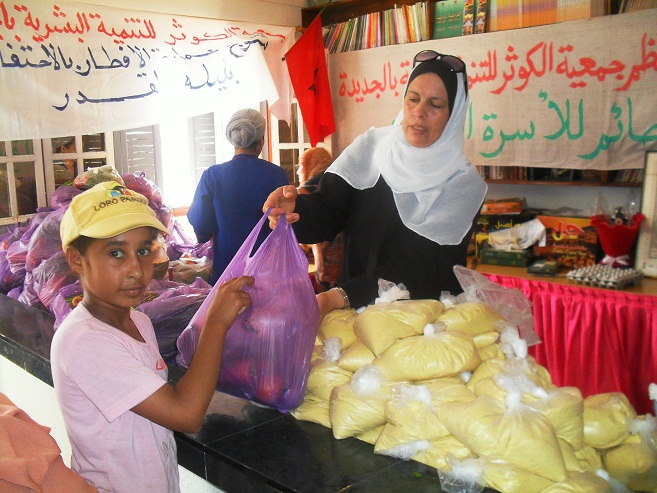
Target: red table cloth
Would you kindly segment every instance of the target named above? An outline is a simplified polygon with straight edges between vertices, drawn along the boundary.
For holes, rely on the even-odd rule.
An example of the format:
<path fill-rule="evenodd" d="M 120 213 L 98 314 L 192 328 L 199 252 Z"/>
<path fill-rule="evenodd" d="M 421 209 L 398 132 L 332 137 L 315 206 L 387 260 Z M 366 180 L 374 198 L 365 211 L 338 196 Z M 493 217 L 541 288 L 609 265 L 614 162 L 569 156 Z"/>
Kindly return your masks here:
<path fill-rule="evenodd" d="M 648 387 L 651 382 L 657 382 L 657 359 L 654 354 L 657 347 L 657 297 L 611 290 L 596 289 L 583 286 L 573 286 L 485 273 L 490 280 L 507 288 L 519 288 L 533 304 L 535 331 L 543 342 L 530 348 L 529 352 L 538 362 L 549 370 L 554 384 L 558 386 L 573 386 L 579 388 L 585 397 L 596 394 L 610 392 L 624 392 L 639 414 L 653 413 L 653 404 L 649 397 Z"/>

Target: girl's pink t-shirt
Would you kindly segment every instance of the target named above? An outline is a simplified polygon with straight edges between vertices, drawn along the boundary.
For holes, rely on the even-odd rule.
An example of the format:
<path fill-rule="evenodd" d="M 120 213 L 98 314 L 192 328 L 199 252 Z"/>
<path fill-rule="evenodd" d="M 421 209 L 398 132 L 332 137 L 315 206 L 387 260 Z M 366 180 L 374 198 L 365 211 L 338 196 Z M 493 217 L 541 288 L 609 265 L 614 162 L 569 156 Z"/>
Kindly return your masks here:
<path fill-rule="evenodd" d="M 63 415 L 72 449 L 71 468 L 103 492 L 179 492 L 179 484 L 176 446 L 172 431 L 134 413 L 130 410 L 167 383 L 168 370 L 160 354 L 152 323 L 145 314 L 134 310 L 130 314 L 145 342 L 139 342 L 121 331 L 96 319 L 80 303 L 66 318 L 54 334 L 51 350 L 52 377 L 59 405 Z"/>

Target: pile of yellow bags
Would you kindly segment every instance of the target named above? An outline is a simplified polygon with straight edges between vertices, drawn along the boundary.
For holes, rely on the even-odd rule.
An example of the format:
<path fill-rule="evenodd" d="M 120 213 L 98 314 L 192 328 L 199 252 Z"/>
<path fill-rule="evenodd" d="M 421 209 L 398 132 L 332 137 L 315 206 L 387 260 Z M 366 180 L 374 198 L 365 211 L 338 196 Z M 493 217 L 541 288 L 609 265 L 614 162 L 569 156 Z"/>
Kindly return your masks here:
<path fill-rule="evenodd" d="M 472 301 L 449 305 L 436 300 L 402 300 L 373 304 L 362 311 L 338 310 L 330 312 L 321 323 L 304 401 L 292 414 L 298 419 L 315 422 L 332 429 L 335 439 L 355 437 L 374 445 L 374 453 L 422 462 L 443 472 L 457 469 L 453 465 L 473 459 L 481 468 L 482 483 L 503 493 L 576 492 L 611 492 L 619 487 L 642 492 L 657 492 L 657 421 L 652 415 L 638 416 L 624 394 L 610 393 L 583 398 L 578 388 L 553 386 L 549 372 L 528 355 L 526 343 L 500 313 L 482 302 Z"/>

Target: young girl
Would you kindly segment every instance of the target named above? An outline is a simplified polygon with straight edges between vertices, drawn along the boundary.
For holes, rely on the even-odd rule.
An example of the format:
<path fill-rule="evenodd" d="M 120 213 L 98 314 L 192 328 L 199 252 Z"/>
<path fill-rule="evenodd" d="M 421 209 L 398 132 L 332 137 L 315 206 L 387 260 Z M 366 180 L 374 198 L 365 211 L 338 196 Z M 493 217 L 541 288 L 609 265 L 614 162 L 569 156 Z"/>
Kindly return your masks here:
<path fill-rule="evenodd" d="M 63 217 L 60 228 L 62 244 L 69 265 L 79 275 L 83 288 L 83 300 L 67 317 L 55 333 L 51 350 L 53 383 L 72 447 L 72 468 L 102 492 L 179 492 L 176 446 L 171 429 L 192 434 L 199 429 L 217 383 L 225 334 L 240 310 L 250 305 L 250 296 L 240 288 L 253 284 L 253 278 L 245 276 L 228 281 L 220 287 L 207 316 L 194 358 L 185 374 L 175 386 L 167 384 L 167 368 L 159 353 L 153 327 L 148 317 L 132 308 L 140 302 L 153 275 L 153 246 L 159 233 L 168 231 L 156 218 L 145 197 L 114 182 L 103 182 L 75 197 Z"/>

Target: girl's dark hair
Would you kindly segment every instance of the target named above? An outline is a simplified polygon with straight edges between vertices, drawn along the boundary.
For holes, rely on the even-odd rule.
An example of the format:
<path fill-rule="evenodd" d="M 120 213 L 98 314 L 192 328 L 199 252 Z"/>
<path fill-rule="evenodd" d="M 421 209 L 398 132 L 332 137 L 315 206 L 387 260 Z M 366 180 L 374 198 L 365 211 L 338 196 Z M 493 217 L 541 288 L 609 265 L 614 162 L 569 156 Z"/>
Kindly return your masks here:
<path fill-rule="evenodd" d="M 69 246 L 71 246 L 78 250 L 79 253 L 83 256 L 85 256 L 88 247 L 94 239 L 86 236 L 81 235 L 74 240 L 69 243 Z"/>

